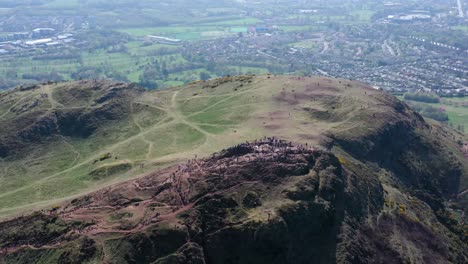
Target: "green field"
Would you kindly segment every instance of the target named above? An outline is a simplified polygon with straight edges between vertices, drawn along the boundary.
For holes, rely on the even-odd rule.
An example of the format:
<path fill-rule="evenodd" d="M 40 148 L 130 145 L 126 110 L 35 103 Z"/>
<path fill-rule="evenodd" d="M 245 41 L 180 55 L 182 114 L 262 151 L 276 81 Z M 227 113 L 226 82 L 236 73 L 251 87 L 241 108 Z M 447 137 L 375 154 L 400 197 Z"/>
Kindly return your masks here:
<path fill-rule="evenodd" d="M 290 44 L 290 46 L 300 48 L 309 49 L 313 49 L 317 47 L 317 45 L 315 41 L 311 40 L 305 40 L 303 41 L 302 41 Z"/>
<path fill-rule="evenodd" d="M 0 73 L 7 76 L 7 72 L 14 70 L 16 74 L 17 78 L 22 78 L 23 74 L 36 73 L 45 73 L 56 72 L 64 76 L 66 80 L 71 80 L 70 74 L 82 67 L 93 67 L 100 68 L 104 70 L 109 69 L 126 77 L 131 82 L 139 82 L 139 78 L 142 73 L 141 67 L 146 65 L 153 60 L 157 60 L 161 63 L 165 63 L 168 65 L 186 62 L 184 58 L 179 54 L 162 55 L 158 56 L 151 53 L 161 48 L 168 49 L 176 48 L 174 46 L 162 45 L 157 44 L 144 47 L 138 42 L 131 42 L 127 44 L 128 52 L 110 53 L 105 50 L 96 50 L 93 52 L 82 52 L 81 57 L 81 61 L 64 59 L 62 60 L 48 60 L 45 66 L 43 60 L 35 60 L 29 56 L 21 57 L 17 57 L 10 60 L 4 60 L 0 68 Z M 166 80 L 161 80 L 161 84 L 170 83 L 175 79 L 168 79 Z"/>
<path fill-rule="evenodd" d="M 315 31 L 320 28 L 319 26 L 305 25 L 301 26 L 280 26 L 279 29 L 284 31 L 285 32 L 292 32 L 309 31 Z"/>
<path fill-rule="evenodd" d="M 129 34 L 134 37 L 143 37 L 147 35 L 156 35 L 163 36 L 185 40 L 200 40 L 204 38 L 203 33 L 215 31 L 219 31 L 219 27 L 213 26 L 171 26 L 167 27 L 161 27 L 139 28 L 126 28 L 118 29 L 117 31 Z"/>
<path fill-rule="evenodd" d="M 448 115 L 451 123 L 456 127 L 456 126 L 460 125 L 464 126 L 467 131 L 465 132 L 468 132 L 468 98 L 443 98 L 441 101 L 440 107 L 446 109 Z"/>
<path fill-rule="evenodd" d="M 200 25 L 206 25 L 225 26 L 246 26 L 259 24 L 263 23 L 263 21 L 259 19 L 255 18 L 245 18 L 243 19 L 227 20 L 215 22 L 205 23 Z"/>
<path fill-rule="evenodd" d="M 468 26 L 454 26 L 456 27 L 451 27 L 454 29 L 466 31 L 468 31 Z"/>
<path fill-rule="evenodd" d="M 352 11 L 351 14 L 353 16 L 358 20 L 364 22 L 371 22 L 371 19 L 375 12 L 371 10 L 354 10 L 356 11 Z"/>
<path fill-rule="evenodd" d="M 416 102 L 416 103 L 427 106 L 444 109 L 447 114 L 449 118 L 448 123 L 452 125 L 455 129 L 460 125 L 465 127 L 467 133 L 468 131 L 468 107 L 466 106 L 462 106 L 462 102 L 466 105 L 468 104 L 468 98 L 442 98 L 440 103 L 428 103 Z M 403 100 L 403 96 L 398 96 L 399 100 Z"/>
<path fill-rule="evenodd" d="M 238 27 L 231 27 L 229 28 L 230 32 L 235 33 L 246 33 L 248 32 L 248 28 L 244 26 L 245 27 L 241 26 L 236 26 Z"/>

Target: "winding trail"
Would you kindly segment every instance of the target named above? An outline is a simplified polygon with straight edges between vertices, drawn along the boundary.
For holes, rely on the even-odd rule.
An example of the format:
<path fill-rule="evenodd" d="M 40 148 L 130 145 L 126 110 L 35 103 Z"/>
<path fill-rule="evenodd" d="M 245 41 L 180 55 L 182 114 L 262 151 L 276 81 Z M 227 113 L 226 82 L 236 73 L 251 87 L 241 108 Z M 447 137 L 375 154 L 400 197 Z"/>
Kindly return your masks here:
<path fill-rule="evenodd" d="M 73 170 L 86 165 L 92 162 L 99 157 L 106 153 L 111 152 L 120 147 L 136 139 L 141 138 L 157 129 L 169 126 L 182 121 L 182 123 L 189 125 L 194 128 L 206 135 L 208 135 L 207 132 L 188 122 L 179 115 L 168 112 L 170 115 L 164 118 L 151 127 L 135 135 L 108 147 L 104 150 L 98 154 L 94 155 L 87 159 L 66 169 L 49 176 L 40 179 L 22 187 L 11 191 L 0 194 L 0 198 L 5 197 L 23 191 L 54 178 L 62 175 Z M 176 105 L 177 107 L 176 100 L 179 91 L 175 91 L 173 95 L 171 101 L 171 108 L 177 113 Z M 172 118 L 172 121 L 166 122 L 168 120 Z"/>
<path fill-rule="evenodd" d="M 11 111 L 11 110 L 22 102 L 26 100 L 35 95 L 37 94 L 34 93 L 32 94 L 31 94 L 23 98 L 22 98 L 19 100 L 14 104 L 6 111 L 0 116 L 0 119 L 2 119 L 7 115 L 12 112 Z"/>
<path fill-rule="evenodd" d="M 77 156 L 73 162 L 73 166 L 53 174 L 31 182 L 24 186 L 8 192 L 4 192 L 0 194 L 0 198 L 6 197 L 27 190 L 40 184 L 45 183 L 52 179 L 63 175 L 81 167 L 88 165 L 101 156 L 105 154 L 113 151 L 137 139 L 141 139 L 145 140 L 145 136 L 159 129 L 171 126 L 179 123 L 184 124 L 194 129 L 205 136 L 205 141 L 196 148 L 191 150 L 190 152 L 196 151 L 206 145 L 215 134 L 210 133 L 199 127 L 199 125 L 216 126 L 225 126 L 214 124 L 202 124 L 186 120 L 193 116 L 207 111 L 217 106 L 242 94 L 255 93 L 268 88 L 268 83 L 255 88 L 233 93 L 228 97 L 208 106 L 202 110 L 186 115 L 182 114 L 179 109 L 178 100 L 178 96 L 181 90 L 177 90 L 172 93 L 172 97 L 168 100 L 167 108 L 145 103 L 144 104 L 163 111 L 166 115 L 159 121 L 150 127 L 143 129 L 140 125 L 139 127 L 141 130 L 136 134 L 116 143 L 103 148 L 101 151 L 78 163 L 79 158 L 76 149 Z M 148 162 L 172 162 L 186 158 L 188 152 L 184 152 L 167 155 L 153 159 L 151 159 L 151 153 L 155 146 L 154 143 L 148 146 L 148 150 L 146 155 Z M 32 203 L 21 205 L 15 207 L 1 208 L 0 213 L 22 208 L 28 208 L 33 205 L 38 204 L 47 204 L 51 202 L 62 201 L 70 197 L 47 200 L 37 203 Z M 44 88 L 53 107 L 64 106 L 53 99 L 50 85 Z M 225 125 L 228 127 L 235 127 L 230 125 Z M 213 95 L 214 98 L 219 95 Z M 173 142 L 175 145 L 177 142 Z"/>
<path fill-rule="evenodd" d="M 117 143 L 107 148 L 103 151 L 97 154 L 92 156 L 86 160 L 66 169 L 49 176 L 43 178 L 39 180 L 35 181 L 30 184 L 12 191 L 0 194 L 0 198 L 25 190 L 38 184 L 42 183 L 71 171 L 81 166 L 87 165 L 92 162 L 99 157 L 107 153 L 116 149 L 121 146 L 130 142 L 144 135 L 151 133 L 155 129 L 168 126 L 174 123 L 174 121 L 163 123 L 169 119 L 169 117 L 167 117 L 162 120 L 149 129 L 142 132 Z"/>
<path fill-rule="evenodd" d="M 461 192 L 457 195 L 458 198 L 462 197 L 467 194 L 468 194 L 468 187 L 467 189 Z"/>
<path fill-rule="evenodd" d="M 154 147 L 154 143 L 145 139 L 146 142 L 149 143 L 147 152 L 146 156 L 146 160 L 150 160 L 151 156 L 151 154 L 153 151 Z"/>
<path fill-rule="evenodd" d="M 60 106 L 60 108 L 66 108 L 64 105 L 56 101 L 53 96 L 53 92 L 50 86 L 51 85 L 44 85 L 43 88 L 45 94 L 47 94 L 47 98 L 48 98 L 50 105 L 51 103 L 51 108 L 54 109 L 59 108 L 58 106 Z"/>
<path fill-rule="evenodd" d="M 81 156 L 81 155 L 70 142 L 68 142 L 66 138 L 64 136 L 60 136 L 64 144 L 68 146 L 71 150 L 76 155 L 74 160 L 71 164 L 70 166 L 74 166 Z"/>
<path fill-rule="evenodd" d="M 138 128 L 140 133 L 144 130 L 143 129 L 141 125 L 135 120 L 134 113 L 134 106 L 133 108 L 134 103 L 132 102 L 130 102 L 130 117 L 134 125 Z"/>

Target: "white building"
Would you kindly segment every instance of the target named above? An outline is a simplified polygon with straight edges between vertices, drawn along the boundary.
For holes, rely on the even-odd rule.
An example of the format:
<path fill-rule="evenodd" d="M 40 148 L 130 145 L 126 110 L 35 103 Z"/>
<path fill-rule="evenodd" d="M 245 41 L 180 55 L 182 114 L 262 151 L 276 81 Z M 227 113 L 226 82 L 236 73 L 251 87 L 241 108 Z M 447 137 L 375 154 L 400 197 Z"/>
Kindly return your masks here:
<path fill-rule="evenodd" d="M 45 39 L 40 39 L 28 41 L 25 42 L 26 45 L 34 46 L 39 45 L 45 44 L 49 43 L 53 41 L 51 38 L 47 38 Z"/>
<path fill-rule="evenodd" d="M 149 40 L 157 43 L 174 45 L 178 45 L 182 43 L 182 40 L 178 39 L 169 38 L 160 36 L 148 35 L 145 37 L 147 41 L 148 40 Z"/>

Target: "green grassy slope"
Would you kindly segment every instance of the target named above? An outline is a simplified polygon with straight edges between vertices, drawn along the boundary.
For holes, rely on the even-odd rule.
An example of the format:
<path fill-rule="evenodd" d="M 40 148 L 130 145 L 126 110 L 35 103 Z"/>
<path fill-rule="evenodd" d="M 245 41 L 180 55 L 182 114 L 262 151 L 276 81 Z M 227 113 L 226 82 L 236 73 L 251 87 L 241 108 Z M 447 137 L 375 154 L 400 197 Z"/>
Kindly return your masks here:
<path fill-rule="evenodd" d="M 362 136 L 384 126 L 390 110 L 380 102 L 386 95 L 360 83 L 337 79 L 281 77 L 267 75 L 257 77 L 245 76 L 193 83 L 186 86 L 160 91 L 145 91 L 126 84 L 114 84 L 103 81 L 86 81 L 43 85 L 27 89 L 17 89 L 0 94 L 0 215 L 4 216 L 45 206 L 60 204 L 63 200 L 173 164 L 196 156 L 201 157 L 242 142 L 273 135 L 296 142 L 313 145 L 326 144 L 326 134 L 341 134 L 346 137 L 356 135 Z"/>

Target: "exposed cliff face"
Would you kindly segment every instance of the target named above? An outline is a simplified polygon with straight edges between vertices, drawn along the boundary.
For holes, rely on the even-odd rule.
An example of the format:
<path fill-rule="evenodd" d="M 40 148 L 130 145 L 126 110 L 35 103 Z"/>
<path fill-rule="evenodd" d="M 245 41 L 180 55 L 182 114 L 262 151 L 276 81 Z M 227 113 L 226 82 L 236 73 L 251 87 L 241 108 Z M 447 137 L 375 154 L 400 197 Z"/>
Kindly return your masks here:
<path fill-rule="evenodd" d="M 377 175 L 365 168 L 365 163 L 349 164 L 329 152 L 274 139 L 264 139 L 225 150 L 208 159 L 191 161 L 154 174 L 82 197 L 52 211 L 2 223 L 1 245 L 5 250 L 1 258 L 7 262 L 26 262 L 41 258 L 79 263 L 90 260 L 122 263 L 310 263 L 312 259 L 316 263 L 399 263 L 407 261 L 421 261 L 428 263 L 462 262 L 467 260 L 466 245 L 439 223 L 428 225 L 399 207 L 395 209 L 386 204 L 384 188 Z M 32 222 L 35 230 L 14 231 Z M 422 206 L 418 214 L 433 214 L 431 208 Z M 367 173 L 359 175 L 355 169 L 360 166 Z M 438 221 L 434 218 L 422 220 Z"/>
<path fill-rule="evenodd" d="M 450 151 L 448 140 L 440 135 L 443 131 L 429 126 L 418 114 L 388 95 L 383 103 L 392 107 L 392 112 L 386 113 L 385 119 L 387 123 L 376 129 L 370 130 L 364 135 L 356 134 L 352 136 L 349 130 L 346 135 L 338 133 L 331 135 L 334 144 L 341 147 L 358 160 L 375 163 L 381 168 L 387 170 L 390 174 L 387 180 L 391 181 L 426 202 L 436 211 L 442 208 L 443 198 L 449 199 L 456 196 L 464 171 L 459 159 Z"/>
<path fill-rule="evenodd" d="M 344 202 L 344 172 L 338 160 L 333 154 L 308 148 L 297 147 L 275 139 L 240 145 L 217 154 L 211 159 L 194 161 L 136 181 L 123 184 L 73 201 L 63 208 L 46 213 L 51 216 L 38 214 L 31 217 L 4 223 L 2 229 L 8 232 L 2 245 L 9 252 L 4 258 L 8 261 L 12 260 L 23 251 L 48 252 L 53 249 L 63 253 L 66 246 L 90 235 L 97 240 L 115 233 L 122 235 L 104 242 L 102 250 L 94 250 L 95 253 L 113 251 L 113 256 L 101 256 L 114 263 L 128 262 L 133 263 L 225 263 L 308 263 L 312 259 L 320 259 L 323 263 L 335 260 L 336 237 L 343 218 Z M 18 228 L 28 221 L 35 222 L 43 229 L 53 223 L 63 227 L 46 229 L 42 232 L 30 232 L 31 238 L 25 239 L 20 233 L 16 233 L 10 228 Z M 131 217 L 142 213 L 146 215 L 138 222 L 132 222 Z M 110 217 L 100 210 L 110 206 L 114 212 Z M 305 250 L 304 245 L 315 245 Z"/>

